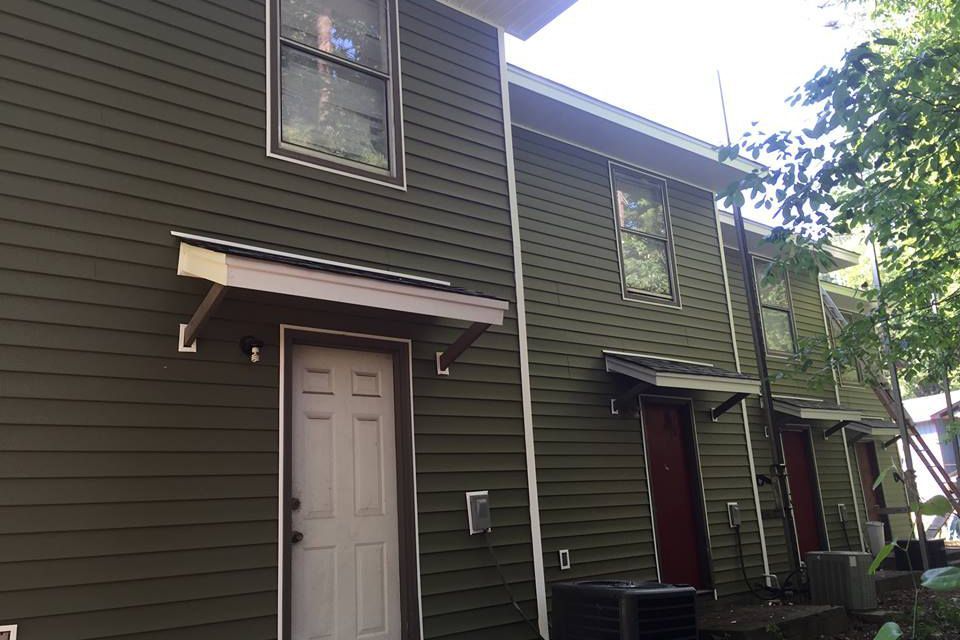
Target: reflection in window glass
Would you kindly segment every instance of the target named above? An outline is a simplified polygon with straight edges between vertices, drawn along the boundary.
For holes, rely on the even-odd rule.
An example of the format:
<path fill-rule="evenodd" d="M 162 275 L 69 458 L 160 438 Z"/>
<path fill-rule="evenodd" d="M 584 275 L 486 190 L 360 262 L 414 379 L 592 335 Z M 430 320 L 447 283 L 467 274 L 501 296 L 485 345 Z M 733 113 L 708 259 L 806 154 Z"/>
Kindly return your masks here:
<path fill-rule="evenodd" d="M 672 245 L 670 237 L 665 185 L 663 181 L 621 168 L 613 167 L 613 181 L 617 221 L 621 246 L 621 255 L 624 286 L 627 293 L 676 300 L 676 284 L 672 266 Z"/>
<path fill-rule="evenodd" d="M 785 272 L 770 261 L 754 258 L 754 269 L 760 302 L 763 328 L 767 350 L 771 352 L 796 353 L 796 341 L 793 329 L 793 320 L 788 281 Z"/>
<path fill-rule="evenodd" d="M 271 151 L 276 155 L 370 179 L 384 179 L 397 185 L 404 184 L 400 113 L 398 45 L 396 38 L 397 0 L 270 0 L 274 42 L 270 43 L 273 64 L 271 113 Z"/>
<path fill-rule="evenodd" d="M 627 232 L 622 236 L 622 244 L 624 271 L 627 286 L 629 290 L 648 292 L 668 297 L 671 293 L 667 249 L 667 243 Z"/>
<path fill-rule="evenodd" d="M 775 352 L 788 353 L 794 351 L 793 337 L 789 312 L 764 306 L 763 311 L 763 318 L 764 332 L 768 349 Z"/>
<path fill-rule="evenodd" d="M 383 0 L 281 0 L 281 36 L 312 48 L 385 73 L 388 66 L 386 13 Z"/>
<path fill-rule="evenodd" d="M 384 81 L 311 56 L 293 48 L 281 46 L 282 93 L 282 138 L 284 142 L 383 169 L 388 168 L 389 145 L 387 131 L 387 89 Z"/>

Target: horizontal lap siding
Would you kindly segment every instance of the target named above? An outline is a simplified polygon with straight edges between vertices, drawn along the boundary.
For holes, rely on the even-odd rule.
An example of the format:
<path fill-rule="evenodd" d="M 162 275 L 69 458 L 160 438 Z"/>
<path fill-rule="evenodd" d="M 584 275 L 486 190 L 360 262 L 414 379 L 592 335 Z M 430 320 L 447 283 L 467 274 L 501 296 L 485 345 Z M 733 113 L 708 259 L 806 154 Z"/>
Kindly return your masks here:
<path fill-rule="evenodd" d="M 824 440 L 822 425 L 815 425 L 812 432 L 828 540 L 832 550 L 846 550 L 848 538 L 855 549 L 860 543 L 855 522 L 848 523 L 846 538 L 838 514 L 838 504 L 846 504 L 852 517 L 854 500 L 842 437 L 838 434 Z M 748 400 L 752 439 L 758 473 L 768 476 L 775 482 L 759 489 L 772 570 L 783 578 L 790 565 L 782 521 L 776 507 L 775 476 L 771 469 L 772 453 L 759 399 Z M 790 273 L 790 292 L 797 337 L 800 342 L 822 338 L 825 334 L 824 319 L 817 279 L 811 274 Z M 816 383 L 814 374 L 797 371 L 788 359 L 770 355 L 768 362 L 774 394 L 818 398 L 834 404 L 837 398 L 832 383 Z M 727 258 L 738 343 L 745 372 L 756 374 L 757 368 L 743 283 L 740 253 L 727 248 Z M 813 354 L 812 372 L 825 367 L 824 354 Z"/>
<path fill-rule="evenodd" d="M 669 181 L 670 203 L 683 308 L 679 310 L 622 300 L 607 159 L 516 127 L 514 134 L 520 215 L 544 558 L 548 583 L 589 577 L 626 576 L 656 579 L 656 564 L 641 433 L 637 416 L 612 417 L 609 408 L 610 397 L 625 390 L 625 383 L 604 372 L 602 349 L 615 349 L 710 362 L 731 370 L 735 368 L 711 194 L 675 181 Z M 707 411 L 726 398 L 721 394 L 696 394 L 694 401 L 717 586 L 722 594 L 744 591 L 732 532 L 727 525 L 726 501 L 738 501 L 743 511 L 747 571 L 759 578 L 763 569 L 740 411 L 731 411 L 714 425 Z M 560 572 L 557 550 L 570 549 L 573 568 Z"/>
<path fill-rule="evenodd" d="M 0 299 L 0 394 L 0 621 L 20 622 L 24 638 L 274 638 L 276 634 L 278 323 L 412 338 L 424 623 L 428 638 L 527 637 L 531 634 L 511 608 L 485 548 L 464 533 L 463 490 L 490 488 L 497 528 L 494 538 L 506 572 L 528 612 L 535 612 L 526 482 L 497 38 L 495 30 L 429 0 L 402 0 L 400 21 L 409 191 L 402 193 L 265 157 L 263 2 L 214 0 L 11 0 L 0 7 Z M 176 277 L 177 250 L 170 229 L 227 237 L 282 249 L 441 278 L 512 301 L 506 324 L 487 333 L 457 361 L 450 379 L 435 376 L 434 354 L 457 338 L 463 324 L 317 304 L 275 296 L 231 293 L 202 336 L 195 356 L 175 352 L 177 323 L 186 321 L 205 293 L 203 283 Z M 237 342 L 248 333 L 266 341 L 263 361 L 254 367 L 241 355 Z"/>
<path fill-rule="evenodd" d="M 888 421 L 894 419 L 887 414 L 886 410 L 874 391 L 869 385 L 849 382 L 842 382 L 840 388 L 840 395 L 842 404 L 853 407 L 863 412 L 863 416 Z M 889 479 L 884 481 L 884 497 L 888 508 L 898 508 L 908 506 L 903 484 Z M 874 438 L 878 457 L 878 466 L 881 471 L 893 465 L 901 466 L 897 446 L 893 445 L 886 449 L 882 448 L 884 441 L 890 438 Z M 903 514 L 893 514 L 889 516 L 894 535 L 903 538 L 908 538 L 915 534 L 908 515 Z M 857 491 L 857 496 L 862 522 L 867 520 L 858 470 L 854 450 L 851 446 L 851 459 Z"/>

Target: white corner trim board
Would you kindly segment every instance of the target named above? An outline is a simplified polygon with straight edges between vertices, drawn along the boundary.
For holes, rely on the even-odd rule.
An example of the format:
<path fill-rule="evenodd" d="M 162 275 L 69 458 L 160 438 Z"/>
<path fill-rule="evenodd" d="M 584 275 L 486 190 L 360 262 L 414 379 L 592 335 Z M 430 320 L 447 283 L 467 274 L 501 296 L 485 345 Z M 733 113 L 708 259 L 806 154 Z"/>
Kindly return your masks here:
<path fill-rule="evenodd" d="M 549 630 L 544 562 L 542 542 L 536 460 L 527 330 L 518 198 L 513 147 L 511 107 L 509 99 L 508 70 L 505 55 L 505 44 L 504 29 L 498 29 L 498 42 L 507 172 L 516 297 L 521 383 L 521 394 L 525 450 L 525 458 L 535 589 L 537 600 L 538 626 L 541 637 L 549 640 Z"/>
<path fill-rule="evenodd" d="M 501 325 L 508 305 L 506 301 L 439 289 L 434 289 L 355 275 L 331 272 L 219 252 L 181 242 L 177 275 L 204 279 L 224 286 L 297 296 L 314 299 L 497 325 Z"/>

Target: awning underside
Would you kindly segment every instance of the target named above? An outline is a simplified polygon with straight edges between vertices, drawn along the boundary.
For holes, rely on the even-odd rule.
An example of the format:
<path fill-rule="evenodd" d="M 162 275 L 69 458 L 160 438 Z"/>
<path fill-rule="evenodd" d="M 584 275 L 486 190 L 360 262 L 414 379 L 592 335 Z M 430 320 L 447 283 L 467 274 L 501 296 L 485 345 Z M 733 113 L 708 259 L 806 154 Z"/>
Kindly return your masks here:
<path fill-rule="evenodd" d="M 501 325 L 509 304 L 504 300 L 454 286 L 445 281 L 273 250 L 230 241 L 172 232 L 181 243 L 177 275 L 204 279 L 212 283 L 209 291 L 188 323 L 181 325 L 180 351 L 195 351 L 195 339 L 230 289 L 245 289 L 373 308 L 471 322 L 470 326 L 446 351 L 437 354 L 438 374 L 446 375 L 449 365 L 491 325 Z"/>
<path fill-rule="evenodd" d="M 604 351 L 606 371 L 626 376 L 637 382 L 629 390 L 611 401 L 611 410 L 615 413 L 626 407 L 648 388 L 660 388 L 711 391 L 731 394 L 729 398 L 711 411 L 714 422 L 724 413 L 748 396 L 760 394 L 760 382 L 755 378 L 706 364 L 651 357 L 640 354 Z"/>

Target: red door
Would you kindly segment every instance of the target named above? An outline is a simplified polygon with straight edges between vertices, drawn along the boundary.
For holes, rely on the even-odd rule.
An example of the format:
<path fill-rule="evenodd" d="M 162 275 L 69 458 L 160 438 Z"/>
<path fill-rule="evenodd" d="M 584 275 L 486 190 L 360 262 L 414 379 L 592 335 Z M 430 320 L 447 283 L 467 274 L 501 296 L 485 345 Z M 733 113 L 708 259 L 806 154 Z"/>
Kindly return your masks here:
<path fill-rule="evenodd" d="M 664 583 L 691 585 L 699 589 L 709 588 L 705 562 L 706 548 L 701 517 L 699 479 L 694 451 L 694 443 L 687 405 L 651 404 L 643 402 L 643 423 L 654 513 L 661 577 Z"/>
<path fill-rule="evenodd" d="M 801 556 L 805 559 L 807 552 L 821 550 L 819 506 L 817 499 L 817 486 L 810 449 L 811 444 L 808 432 L 796 431 L 782 431 L 782 439 L 785 459 L 794 508 L 797 534 Z"/>
<path fill-rule="evenodd" d="M 855 450 L 867 514 L 868 521 L 881 522 L 885 524 L 885 530 L 889 530 L 889 518 L 880 511 L 886 507 L 882 486 L 874 489 L 873 485 L 879 476 L 879 466 L 877 460 L 876 448 L 874 443 L 869 441 L 856 442 Z"/>

